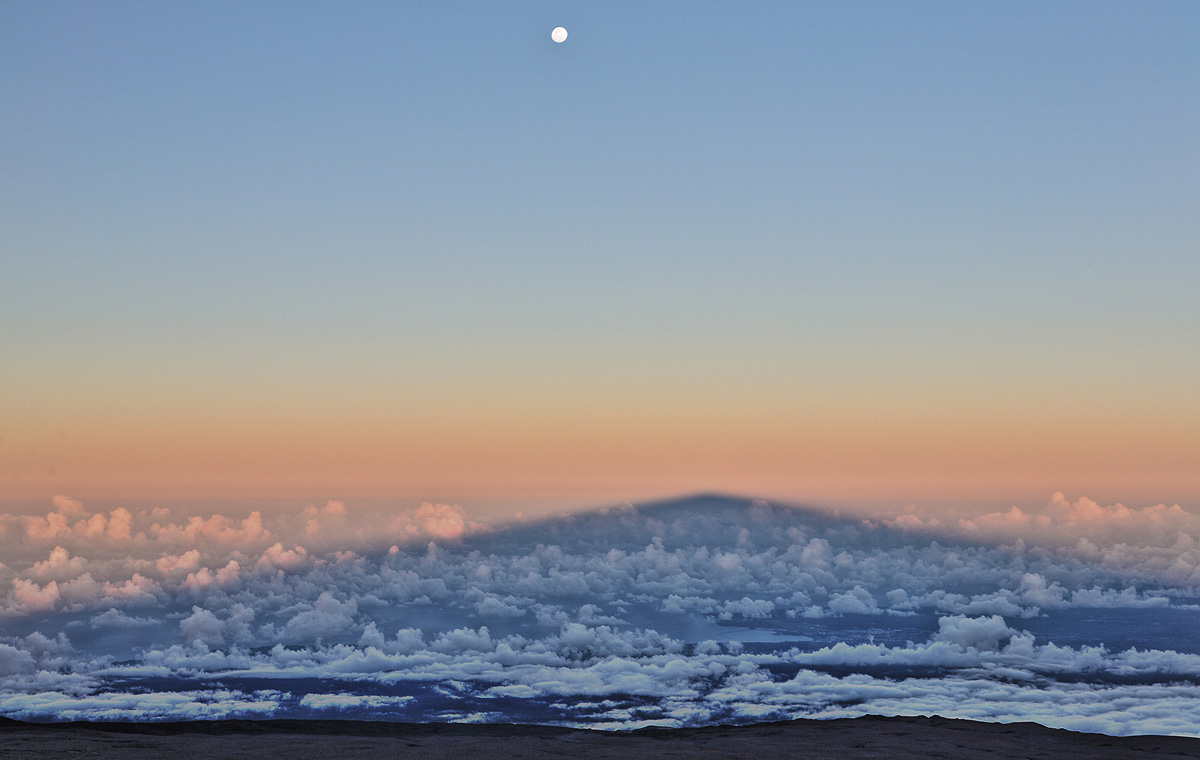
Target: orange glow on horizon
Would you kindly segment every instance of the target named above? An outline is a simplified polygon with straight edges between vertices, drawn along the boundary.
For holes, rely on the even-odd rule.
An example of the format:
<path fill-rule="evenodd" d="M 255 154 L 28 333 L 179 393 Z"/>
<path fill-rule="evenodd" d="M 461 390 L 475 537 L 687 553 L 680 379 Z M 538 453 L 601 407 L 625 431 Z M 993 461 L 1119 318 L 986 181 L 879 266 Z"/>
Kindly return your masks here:
<path fill-rule="evenodd" d="M 31 415 L 24 425 L 9 427 L 1 453 L 0 497 L 15 498 L 67 492 L 78 495 L 369 495 L 449 493 L 478 496 L 557 494 L 603 499 L 709 490 L 809 498 L 1013 498 L 1065 489 L 1124 498 L 1195 498 L 1200 482 L 1194 463 L 1200 447 L 1200 432 L 1158 415 L 1082 413 L 1078 409 L 957 407 L 946 410 L 916 399 L 907 408 L 889 399 L 870 403 L 825 399 L 825 405 L 795 402 L 781 407 L 739 399 L 722 405 L 717 398 L 677 400 L 644 397 L 541 405 L 535 399 L 517 398 L 510 403 L 435 403 L 425 410 L 368 404 L 268 404 L 207 412 L 201 404 L 96 413 L 96 407 L 78 410 L 74 426 L 38 427 Z"/>

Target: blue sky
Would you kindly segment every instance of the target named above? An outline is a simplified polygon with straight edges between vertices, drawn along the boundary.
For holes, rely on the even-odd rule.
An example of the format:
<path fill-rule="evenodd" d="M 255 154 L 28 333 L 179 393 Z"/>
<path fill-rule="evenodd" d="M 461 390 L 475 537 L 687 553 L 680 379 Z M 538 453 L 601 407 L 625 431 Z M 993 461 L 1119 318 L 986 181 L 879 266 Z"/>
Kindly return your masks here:
<path fill-rule="evenodd" d="M 238 408 L 260 406 L 260 396 L 290 397 L 277 419 L 323 415 L 359 449 L 373 445 L 331 398 L 441 397 L 444 405 L 493 419 L 490 437 L 509 436 L 508 406 L 551 421 L 569 418 L 607 392 L 616 406 L 652 408 L 686 397 L 698 408 L 742 410 L 744 439 L 774 413 L 872 439 L 892 435 L 858 418 L 921 417 L 938 438 L 965 416 L 987 436 L 996 405 L 1044 415 L 1073 406 L 1058 423 L 1085 427 L 1094 409 L 1106 447 L 1200 420 L 1197 292 L 1200 188 L 1200 11 L 1193 3 L 678 3 L 44 4 L 13 2 L 0 12 L 0 233 L 0 314 L 10 368 L 0 373 L 8 453 L 0 453 L 11 493 L 55 489 L 30 475 L 54 447 L 37 430 L 83 429 L 94 446 L 115 407 L 131 420 L 122 439 L 147 441 L 147 429 L 193 425 L 162 410 L 188 403 L 228 410 L 229 439 L 241 438 Z M 967 479 L 974 465 L 934 458 L 903 476 L 909 480 Z M 1164 432 L 1159 459 L 1172 450 L 1181 473 L 1200 451 L 1200 440 L 1182 429 Z M 1033 455 L 1056 485 L 1087 487 L 1088 468 Z M 85 491 L 96 478 L 81 447 L 57 457 Z M 695 470 L 704 463 L 662 464 L 648 451 L 619 467 Z M 449 459 L 475 445 L 466 430 L 443 441 Z M 744 486 L 753 476 L 716 474 L 706 485 Z M 694 430 L 667 420 L 655 424 L 687 438 Z M 767 436 L 783 447 L 800 438 L 785 430 Z M 548 40 L 556 24 L 571 32 L 562 46 Z M 406 425 L 407 407 L 386 418 L 393 428 Z M 1153 479 L 1135 465 L 1121 482 Z M 1194 495 L 1185 477 L 1167 496 Z"/>

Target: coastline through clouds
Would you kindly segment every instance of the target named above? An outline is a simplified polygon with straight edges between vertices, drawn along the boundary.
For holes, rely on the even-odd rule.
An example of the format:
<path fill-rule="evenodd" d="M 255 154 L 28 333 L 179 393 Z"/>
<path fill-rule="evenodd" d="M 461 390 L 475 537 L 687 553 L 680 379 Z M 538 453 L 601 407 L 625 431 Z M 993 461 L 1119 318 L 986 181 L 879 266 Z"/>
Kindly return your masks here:
<path fill-rule="evenodd" d="M 540 724 L 603 728 L 732 724 L 814 717 L 931 715 L 999 722 L 1032 721 L 1051 727 L 1110 734 L 1195 734 L 1200 721 L 1200 518 L 1176 505 L 1122 506 L 1056 494 L 1043 506 L 941 520 L 912 513 L 866 518 L 765 501 L 706 495 L 509 524 L 482 524 L 451 505 L 372 511 L 335 501 L 293 513 L 185 514 L 172 508 L 96 510 L 62 495 L 43 514 L 0 514 L 0 716 L 33 721 L 168 721 L 235 718 L 283 718 Z"/>

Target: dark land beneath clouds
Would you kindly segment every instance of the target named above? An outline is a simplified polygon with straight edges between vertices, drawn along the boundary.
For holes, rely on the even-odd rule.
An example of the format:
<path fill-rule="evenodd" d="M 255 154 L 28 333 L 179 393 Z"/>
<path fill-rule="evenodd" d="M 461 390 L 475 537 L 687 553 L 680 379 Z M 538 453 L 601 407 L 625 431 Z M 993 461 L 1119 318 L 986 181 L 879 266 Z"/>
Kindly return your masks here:
<path fill-rule="evenodd" d="M 867 717 L 851 719 L 802 720 L 751 725 L 613 732 L 541 726 L 458 724 L 414 724 L 342 721 L 226 721 L 163 723 L 78 723 L 36 724 L 0 719 L 0 758 L 184 758 L 191 759 L 287 757 L 291 760 L 334 757 L 343 760 L 362 758 L 523 758 L 527 759 L 573 757 L 599 760 L 606 758 L 801 758 L 805 760 L 855 760 L 859 758 L 949 758 L 997 760 L 1001 758 L 1107 759 L 1200 758 L 1200 739 L 1156 736 L 1116 737 L 1051 729 L 1032 723 L 999 724 L 926 717 Z"/>

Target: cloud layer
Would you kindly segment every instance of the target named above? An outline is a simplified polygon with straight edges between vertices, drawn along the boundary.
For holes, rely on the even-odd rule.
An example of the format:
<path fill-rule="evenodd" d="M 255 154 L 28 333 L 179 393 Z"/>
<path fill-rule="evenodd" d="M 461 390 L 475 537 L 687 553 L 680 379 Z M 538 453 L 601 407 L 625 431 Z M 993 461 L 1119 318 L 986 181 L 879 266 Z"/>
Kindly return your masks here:
<path fill-rule="evenodd" d="M 624 727 L 860 714 L 936 714 L 994 720 L 1032 720 L 1053 726 L 1117 734 L 1190 732 L 1200 723 L 1200 644 L 1191 633 L 1200 618 L 1200 521 L 1181 508 L 1104 506 L 1055 494 L 1042 510 L 1013 509 L 949 522 L 911 514 L 867 521 L 765 503 L 710 497 L 569 516 L 531 525 L 485 527 L 448 504 L 368 514 L 336 501 L 279 515 L 178 515 L 170 509 L 90 511 L 78 501 L 59 496 L 45 515 L 0 515 L 0 625 L 0 715 L 39 719 L 144 719 L 330 715 L 411 720 L 507 720 Z"/>

